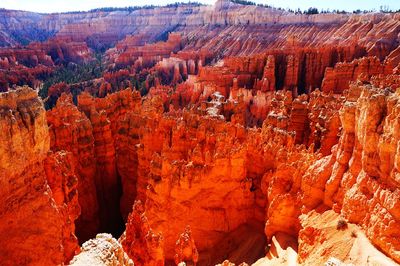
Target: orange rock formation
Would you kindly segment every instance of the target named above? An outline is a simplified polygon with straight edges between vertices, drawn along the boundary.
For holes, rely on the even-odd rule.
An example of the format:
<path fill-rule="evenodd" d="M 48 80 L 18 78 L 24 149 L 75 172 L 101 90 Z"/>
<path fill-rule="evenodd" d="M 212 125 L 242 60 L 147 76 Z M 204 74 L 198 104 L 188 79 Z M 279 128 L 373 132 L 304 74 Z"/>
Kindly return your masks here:
<path fill-rule="evenodd" d="M 121 236 L 120 241 L 124 249 L 130 257 L 135 259 L 135 264 L 137 265 L 164 266 L 164 246 L 162 234 L 154 233 L 150 226 L 146 216 L 143 204 L 139 201 L 136 201 L 133 206 L 133 209 L 128 218 L 126 229 L 125 233 Z"/>
<path fill-rule="evenodd" d="M 77 164 L 79 203 L 81 207 L 81 215 L 77 222 L 77 234 L 83 239 L 88 239 L 95 235 L 99 228 L 98 206 L 95 175 L 96 175 L 96 167 L 93 131 L 92 126 L 88 118 L 78 110 L 76 106 L 72 104 L 72 99 L 64 94 L 58 101 L 56 107 L 47 112 L 47 121 L 49 129 L 51 149 L 55 151 L 64 150 L 72 153 Z"/>
<path fill-rule="evenodd" d="M 195 265 L 198 261 L 198 257 L 199 255 L 193 238 L 192 237 L 190 226 L 185 227 L 185 231 L 181 234 L 176 242 L 175 255 L 175 261 L 176 265 L 178 265 L 183 262 L 187 265 Z"/>
<path fill-rule="evenodd" d="M 0 123 L 3 133 L 0 142 L 0 161 L 1 169 L 0 174 L 1 186 L 0 193 L 1 203 L 0 210 L 2 220 L 0 224 L 1 246 L 0 256 L 3 265 L 55 265 L 69 261 L 78 249 L 77 240 L 74 234 L 74 221 L 78 216 L 80 212 L 77 200 L 77 178 L 74 171 L 75 167 L 71 154 L 63 152 L 55 153 L 50 153 L 50 140 L 44 108 L 36 93 L 29 88 L 24 87 L 11 92 L 0 94 Z"/>
<path fill-rule="evenodd" d="M 114 265 L 216 265 L 277 265 L 283 261 L 308 265 L 322 263 L 365 263 L 368 256 L 382 262 L 400 263 L 400 176 L 399 172 L 400 56 L 397 39 L 400 31 L 399 14 L 339 14 L 299 15 L 281 10 L 259 6 L 245 6 L 226 0 L 219 0 L 212 8 L 193 4 L 113 12 L 94 11 L 74 14 L 40 15 L 34 21 L 27 12 L 0 11 L 15 17 L 15 22 L 6 16 L 5 21 L 12 25 L 24 16 L 44 32 L 43 42 L 0 50 L 0 90 L 9 92 L 0 93 L 0 128 L 4 129 L 0 141 L 0 259 L 3 264 L 57 265 L 69 262 L 74 255 L 73 265 L 97 264 Z M 26 87 L 13 90 L 14 86 L 25 83 L 35 87 L 57 67 L 73 62 L 89 62 L 94 54 L 88 47 L 99 50 L 111 47 L 102 60 L 105 69 L 101 78 L 71 84 L 63 83 L 53 84 L 48 91 L 50 109 L 46 112 L 35 91 Z M 15 45 L 18 41 L 10 36 L 6 27 L 0 27 L 0 45 Z M 103 233 L 90 241 L 98 232 L 111 232 L 119 241 Z M 80 254 L 75 233 L 83 244 Z M 21 36 L 30 36 L 17 24 Z M 363 247 L 367 247 L 364 253 L 357 252 Z"/>

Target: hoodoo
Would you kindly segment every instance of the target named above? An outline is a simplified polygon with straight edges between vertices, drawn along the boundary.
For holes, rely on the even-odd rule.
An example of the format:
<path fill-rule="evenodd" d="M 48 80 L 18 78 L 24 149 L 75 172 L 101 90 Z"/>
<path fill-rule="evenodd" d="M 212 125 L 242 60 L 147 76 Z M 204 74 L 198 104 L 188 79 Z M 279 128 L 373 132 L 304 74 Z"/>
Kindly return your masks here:
<path fill-rule="evenodd" d="M 277 8 L 240 0 L 219 0 L 212 6 L 195 3 L 175 3 L 163 7 L 147 6 L 120 8 L 99 8 L 88 11 L 52 14 L 0 9 L 0 161 L 0 265 L 131 265 L 146 266 L 192 265 L 257 266 L 284 265 L 400 265 L 400 13 L 383 7 L 381 11 L 329 12 L 311 8 L 305 11 Z"/>

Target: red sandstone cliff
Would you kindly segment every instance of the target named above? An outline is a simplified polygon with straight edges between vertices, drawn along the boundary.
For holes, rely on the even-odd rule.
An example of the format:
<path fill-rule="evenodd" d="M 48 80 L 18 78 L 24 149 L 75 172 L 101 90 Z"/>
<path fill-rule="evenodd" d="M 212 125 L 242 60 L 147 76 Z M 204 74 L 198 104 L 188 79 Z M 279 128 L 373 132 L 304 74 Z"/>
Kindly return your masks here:
<path fill-rule="evenodd" d="M 56 106 L 46 114 L 36 94 L 27 88 L 0 95 L 1 124 L 5 132 L 0 141 L 1 183 L 0 234 L 3 241 L 0 256 L 4 264 L 61 264 L 69 261 L 78 249 L 75 231 L 81 241 L 94 237 L 99 230 L 120 234 L 126 219 L 126 228 L 118 243 L 109 236 L 101 235 L 83 245 L 82 252 L 73 260 L 78 266 L 92 261 L 96 263 L 130 265 L 132 261 L 139 265 L 189 264 L 210 265 L 228 259 L 222 265 L 253 263 L 260 258 L 274 263 L 272 256 L 278 256 L 280 239 L 297 250 L 299 263 L 324 263 L 339 251 L 329 244 L 342 237 L 340 259 L 348 260 L 356 241 L 349 231 L 329 228 L 334 224 L 349 223 L 349 228 L 365 232 L 367 238 L 389 257 L 399 262 L 399 232 L 398 121 L 399 52 L 396 44 L 400 28 L 397 14 L 338 15 L 328 14 L 312 16 L 288 14 L 284 11 L 254 6 L 245 7 L 226 1 L 220 1 L 213 7 L 177 7 L 133 11 L 121 17 L 118 12 L 89 13 L 61 16 L 57 25 L 49 26 L 55 17 L 39 17 L 40 21 L 58 32 L 56 37 L 43 43 L 34 43 L 26 47 L 0 51 L 0 86 L 35 81 L 37 76 L 51 72 L 58 62 L 89 60 L 91 56 L 88 46 L 118 44 L 107 52 L 107 69 L 101 79 L 80 84 L 53 86 L 48 93 L 58 100 Z M 150 91 L 145 98 L 132 89 L 134 78 Z M 72 102 L 71 87 L 83 85 L 76 105 Z M 161 35 L 171 29 L 168 41 L 159 41 Z M 115 25 L 126 25 L 121 32 L 115 31 Z M 316 247 L 323 241 L 322 252 Z M 327 221 L 324 228 L 318 220 Z"/>
<path fill-rule="evenodd" d="M 11 92 L 0 94 L 0 123 L 3 133 L 0 142 L 0 162 L 1 167 L 0 176 L 1 183 L 0 196 L 1 221 L 0 225 L 1 245 L 0 257 L 3 265 L 38 265 L 49 264 L 54 265 L 69 261 L 79 247 L 74 232 L 74 220 L 78 217 L 80 210 L 77 201 L 77 179 L 74 171 L 75 167 L 71 154 L 63 152 L 57 153 L 48 153 L 50 149 L 50 142 L 45 111 L 42 103 L 35 92 L 29 88 L 25 87 Z"/>
<path fill-rule="evenodd" d="M 98 205 L 96 183 L 95 185 L 96 165 L 94 145 L 93 129 L 89 119 L 74 106 L 71 98 L 65 95 L 58 99 L 56 107 L 47 112 L 47 122 L 49 126 L 50 143 L 52 151 L 65 150 L 72 153 L 77 164 L 78 184 L 79 200 L 81 208 L 81 215 L 77 222 L 77 233 L 81 239 L 87 240 L 95 235 L 99 228 Z"/>
<path fill-rule="evenodd" d="M 357 206 L 353 203 L 342 207 L 328 203 L 317 207 L 329 197 L 331 189 L 322 188 L 331 184 L 320 179 L 327 178 L 327 173 L 321 170 L 320 164 L 330 164 L 326 169 L 337 169 L 331 164 L 338 148 L 333 149 L 334 153 L 330 155 L 330 150 L 339 140 L 339 147 L 347 137 L 346 133 L 338 140 L 340 124 L 347 120 L 338 121 L 349 105 L 346 101 L 342 107 L 341 100 L 332 96 L 314 92 L 309 100 L 302 96 L 294 100 L 286 99 L 278 94 L 273 101 L 278 103 L 269 116 L 283 116 L 275 122 L 267 119 L 262 130 L 251 130 L 224 123 L 214 111 L 205 113 L 205 117 L 200 116 L 192 111 L 176 112 L 161 116 L 152 110 L 145 104 L 142 108 L 149 111 L 141 114 L 152 118 L 141 125 L 144 131 L 139 131 L 141 145 L 139 151 L 137 191 L 140 198 L 147 198 L 145 206 L 147 219 L 151 227 L 158 232 L 163 232 L 164 237 L 166 260 L 172 259 L 175 238 L 174 233 L 180 228 L 190 225 L 200 256 L 209 256 L 205 248 L 214 240 L 215 245 L 225 237 L 224 233 L 214 235 L 215 230 L 223 232 L 226 224 L 228 229 L 225 234 L 229 234 L 234 228 L 253 220 L 266 221 L 265 232 L 269 240 L 279 231 L 297 237 L 302 227 L 299 217 L 305 210 L 317 208 L 331 208 L 345 215 L 348 206 Z M 300 146 L 294 146 L 298 134 L 304 134 L 304 126 L 309 126 L 309 136 L 305 143 L 314 149 L 306 149 Z M 201 207 L 206 187 L 204 183 L 212 181 L 213 185 L 206 199 L 207 207 Z M 388 254 L 392 254 L 391 247 L 396 245 L 395 239 L 386 238 L 390 248 L 379 246 Z M 356 87 L 344 96 L 351 102 L 358 98 Z M 298 115 L 297 106 L 305 106 L 311 113 Z M 210 209 L 210 195 L 215 198 L 215 209 Z M 249 213 L 239 204 L 246 204 L 254 209 Z M 317 146 L 326 157 L 313 153 Z M 218 182 L 223 182 L 223 191 L 216 190 Z M 230 196 L 223 196 L 230 192 L 228 184 L 235 188 Z M 364 225 L 360 220 L 349 220 L 355 224 Z M 303 121 L 302 127 L 296 126 L 296 121 Z M 155 97 L 151 105 L 162 99 Z M 266 217 L 263 216 L 262 208 L 266 209 Z M 219 212 L 224 214 L 213 220 Z M 198 183 L 196 176 L 201 178 L 202 182 Z M 231 202 L 226 199 L 238 198 Z M 195 201 L 187 199 L 195 196 Z M 205 240 L 203 232 L 208 232 Z M 247 194 L 254 197 L 246 199 Z M 206 223 L 210 218 L 213 223 Z M 230 176 L 229 180 L 222 177 Z M 288 120 L 282 119 L 286 115 Z M 175 116 L 183 118 L 177 120 Z M 175 206 L 172 210 L 169 206 Z"/>
<path fill-rule="evenodd" d="M 338 14 L 300 15 L 280 10 L 258 6 L 244 6 L 226 1 L 222 1 L 213 6 L 182 5 L 175 7 L 168 7 L 109 12 L 92 11 L 87 13 L 55 14 L 42 15 L 25 12 L 2 10 L 7 18 L 0 24 L 6 36 L 16 31 L 21 33 L 29 41 L 32 37 L 26 35 L 36 27 L 20 27 L 29 22 L 42 31 L 45 36 L 39 39 L 44 43 L 32 43 L 25 49 L 16 49 L 31 52 L 37 50 L 44 51 L 55 62 L 84 62 L 90 60 L 91 54 L 88 46 L 98 50 L 112 47 L 107 53 L 109 70 L 122 67 L 130 68 L 131 73 L 156 66 L 150 73 L 157 73 L 157 78 L 163 85 L 173 85 L 187 79 L 187 75 L 199 73 L 202 65 L 216 64 L 220 59 L 230 60 L 236 70 L 247 72 L 238 77 L 239 85 L 265 90 L 286 88 L 302 93 L 322 86 L 322 79 L 327 75 L 325 86 L 328 90 L 343 90 L 347 85 L 347 79 L 354 79 L 358 77 L 335 78 L 337 71 L 330 69 L 340 62 L 348 62 L 366 55 L 375 56 L 382 62 L 387 56 L 394 68 L 399 62 L 398 50 L 395 44 L 400 29 L 397 14 Z M 13 68 L 0 77 L 1 90 L 6 90 L 19 82 L 16 76 L 31 73 L 22 79 L 25 83 L 35 87 L 39 85 L 37 78 L 49 73 L 53 70 L 29 66 L 28 69 Z M 257 66 L 257 74 L 252 70 L 246 70 L 249 62 L 242 63 L 240 57 L 260 55 L 273 55 Z M 43 56 L 35 52 L 26 60 L 32 63 L 39 61 Z M 16 40 L 9 40 L 7 44 L 14 44 Z M 231 78 L 223 84 L 232 82 Z M 208 75 L 210 70 L 202 73 Z M 16 18 L 10 21 L 9 16 Z M 167 40 L 167 32 L 171 32 Z"/>
<path fill-rule="evenodd" d="M 325 73 L 324 79 L 322 83 L 322 91 L 328 92 L 341 93 L 349 87 L 349 83 L 354 81 L 359 80 L 369 81 L 372 76 L 380 75 L 385 75 L 392 74 L 394 66 L 388 63 L 381 64 L 378 58 L 374 57 L 366 57 L 359 59 L 355 60 L 349 63 L 340 63 L 336 64 L 334 68 L 326 68 Z"/>
<path fill-rule="evenodd" d="M 203 263 L 222 261 L 223 255 L 235 251 L 235 247 L 222 245 L 230 236 L 235 242 L 242 233 L 235 236 L 235 232 L 246 232 L 247 236 L 255 239 L 262 230 L 252 232 L 242 228 L 248 224 L 265 222 L 265 233 L 269 241 L 281 231 L 302 241 L 305 236 L 301 214 L 316 209 L 333 209 L 351 222 L 364 228 L 368 237 L 387 254 L 397 260 L 396 253 L 396 187 L 395 159 L 387 161 L 387 168 L 381 163 L 377 165 L 369 158 L 396 158 L 394 146 L 385 142 L 394 138 L 391 119 L 395 119 L 395 105 L 398 95 L 389 90 L 375 89 L 354 84 L 344 95 L 345 102 L 329 95 L 313 92 L 308 99 L 305 95 L 293 99 L 290 92 L 273 94 L 269 114 L 261 129 L 244 128 L 241 124 L 226 123 L 222 106 L 229 105 L 220 94 L 214 94 L 206 109 L 163 112 L 162 98 L 153 95 L 140 104 L 138 96 L 129 90 L 119 92 L 102 99 L 95 99 L 84 93 L 79 99 L 81 112 L 65 95 L 61 97 L 56 108 L 49 112 L 50 135 L 61 134 L 62 124 L 72 119 L 77 130 L 97 128 L 98 144 L 93 143 L 93 149 L 108 144 L 106 135 L 123 140 L 112 154 L 102 154 L 102 148 L 95 154 L 96 164 L 103 172 L 107 171 L 107 160 L 102 160 L 101 156 L 122 164 L 118 171 L 137 171 L 137 177 L 131 180 L 127 174 L 123 181 L 125 199 L 121 200 L 126 207 L 133 198 L 127 195 L 132 194 L 147 201 L 144 206 L 136 207 L 128 220 L 125 236 L 120 239 L 133 260 L 153 258 L 158 264 L 175 259 Z M 58 152 L 45 157 L 43 169 L 57 208 L 59 226 L 70 224 L 77 216 L 76 179 L 80 190 L 83 157 L 85 149 L 77 153 Z M 77 243 L 66 240 L 68 235 L 73 235 L 74 227 L 60 231 L 59 242 L 71 252 L 59 255 L 60 261 L 70 258 Z M 131 154 L 139 156 L 127 170 L 125 160 L 129 160 L 129 153 L 118 153 L 126 150 L 128 143 L 138 144 Z M 358 199 L 363 197 L 375 208 L 361 213 Z M 94 186 L 110 186 L 116 176 L 107 175 L 111 180 L 91 178 L 102 181 Z M 180 242 L 176 245 L 177 233 L 183 230 L 189 224 L 192 232 L 180 236 Z M 307 246 L 299 246 L 300 260 L 307 260 L 310 254 L 302 250 Z M 389 223 L 374 223 L 374 216 L 379 217 L 383 212 Z M 371 146 L 363 145 L 374 132 L 379 132 Z M 243 253 L 232 260 L 252 262 Z M 363 178 L 378 189 L 372 191 L 363 185 Z M 325 157 L 312 151 L 320 148 L 321 154 L 328 154 L 333 145 L 333 153 Z M 311 147 L 294 146 L 301 135 L 301 142 Z M 110 189 L 96 194 L 115 196 Z M 344 127 L 340 139 L 336 138 L 340 124 Z M 365 156 L 368 147 L 378 157 Z M 56 146 L 62 140 L 67 144 L 68 138 L 50 141 Z M 161 236 L 151 232 L 162 232 L 164 247 L 160 242 Z M 219 245 L 224 248 L 212 251 L 208 248 Z M 97 120 L 102 112 L 107 120 Z M 369 121 L 375 121 L 374 127 L 368 126 Z M 77 142 L 77 147 L 84 143 L 83 139 Z M 255 256 L 262 257 L 262 251 Z"/>
<path fill-rule="evenodd" d="M 340 116 L 343 127 L 342 135 L 338 145 L 331 156 L 317 162 L 309 169 L 309 174 L 305 176 L 305 181 L 312 179 L 317 182 L 324 193 L 319 192 L 322 197 L 317 197 L 318 193 L 310 195 L 314 202 L 307 207 L 314 208 L 318 202 L 323 203 L 337 211 L 341 210 L 342 215 L 351 222 L 361 225 L 365 230 L 367 235 L 374 244 L 397 261 L 400 261 L 395 251 L 399 247 L 398 236 L 400 223 L 396 211 L 396 207 L 399 201 L 398 193 L 397 168 L 396 160 L 397 156 L 396 140 L 396 103 L 399 99 L 398 93 L 366 86 L 353 85 L 349 92 L 349 96 L 340 112 Z M 330 169 L 319 173 L 318 168 Z"/>
<path fill-rule="evenodd" d="M 163 266 L 164 264 L 164 241 L 162 233 L 157 233 L 152 230 L 148 221 L 143 204 L 139 201 L 137 201 L 133 204 L 133 208 L 128 218 L 126 226 L 126 230 L 119 240 L 121 243 L 126 253 L 132 258 L 134 258 L 136 265 Z"/>

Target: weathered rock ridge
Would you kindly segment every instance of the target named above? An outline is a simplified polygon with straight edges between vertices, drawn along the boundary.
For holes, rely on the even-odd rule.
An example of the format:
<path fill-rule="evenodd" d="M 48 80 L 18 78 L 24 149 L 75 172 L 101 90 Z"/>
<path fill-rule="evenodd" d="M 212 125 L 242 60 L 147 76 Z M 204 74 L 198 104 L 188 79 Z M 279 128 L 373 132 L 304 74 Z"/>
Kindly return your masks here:
<path fill-rule="evenodd" d="M 200 256 L 200 262 L 207 263 L 207 257 L 219 257 L 206 249 L 210 246 L 214 246 L 242 225 L 255 221 L 266 222 L 265 231 L 268 240 L 280 231 L 298 238 L 301 228 L 300 215 L 310 210 L 331 208 L 353 223 L 365 228 L 374 228 L 367 216 L 353 220 L 349 212 L 357 206 L 353 201 L 359 197 L 349 197 L 350 202 L 346 202 L 346 193 L 357 191 L 360 184 L 356 182 L 349 188 L 344 188 L 348 175 L 332 173 L 342 164 L 334 163 L 339 154 L 344 154 L 350 161 L 362 163 L 362 159 L 348 157 L 355 152 L 340 147 L 350 138 L 346 135 L 348 106 L 360 105 L 369 98 L 367 91 L 375 92 L 380 89 L 362 88 L 356 84 L 344 95 L 346 101 L 315 91 L 309 98 L 302 96 L 292 100 L 290 94 L 275 93 L 268 116 L 261 129 L 246 129 L 241 124 L 226 123 L 224 115 L 216 115 L 218 110 L 203 113 L 202 109 L 197 110 L 171 111 L 164 115 L 161 99 L 157 96 L 145 100 L 141 109 L 125 113 L 134 134 L 125 136 L 132 142 L 138 144 L 132 152 L 138 156 L 132 165 L 136 170 L 135 179 L 124 178 L 122 206 L 132 206 L 134 197 L 128 197 L 132 192 L 145 202 L 144 207 L 137 207 L 133 209 L 145 208 L 146 216 L 142 218 L 143 209 L 138 212 L 137 218 L 131 218 L 126 226 L 135 226 L 136 230 L 128 240 L 131 252 L 137 252 L 143 249 L 148 229 L 161 233 L 159 247 L 164 245 L 164 250 L 152 251 L 153 245 L 142 251 L 165 255 L 166 260 L 172 261 L 178 232 L 190 225 Z M 396 236 L 371 229 L 366 235 L 381 249 L 395 259 Z M 368 195 L 388 193 L 388 205 L 394 206 L 396 201 L 394 196 L 396 185 L 391 189 L 377 182 L 376 186 L 388 189 L 378 193 L 370 191 Z M 379 215 L 387 208 L 380 203 L 365 213 Z M 124 95 L 132 98 L 132 93 L 127 90 L 110 96 L 118 98 Z M 392 226 L 398 226 L 395 216 L 388 216 Z M 388 99 L 395 99 L 397 94 L 386 92 Z M 93 99 L 97 106 L 101 106 L 102 99 Z M 379 243 L 375 234 L 386 238 Z M 365 118 L 357 124 L 365 124 L 370 118 Z M 132 258 L 147 258 L 136 253 Z M 309 147 L 294 145 L 300 142 Z M 313 153 L 314 148 L 322 154 Z M 218 184 L 222 186 L 222 190 L 217 190 Z M 210 202 L 214 202 L 215 207 L 211 208 Z M 379 109 L 386 113 L 382 105 Z M 339 138 L 341 124 L 343 129 Z M 360 90 L 366 91 L 360 96 Z M 304 140 L 305 130 L 308 134 Z M 109 101 L 109 96 L 103 101 Z M 145 219 L 145 225 L 140 225 Z"/>
<path fill-rule="evenodd" d="M 272 93 L 268 115 L 261 128 L 245 128 L 242 120 L 235 118 L 228 122 L 220 106 L 230 105 L 220 94 L 214 94 L 205 107 L 164 111 L 162 98 L 155 94 L 141 100 L 139 95 L 129 89 L 98 99 L 84 93 L 78 97 L 78 106 L 72 105 L 72 99 L 64 95 L 60 97 L 56 107 L 49 111 L 47 120 L 42 106 L 35 93 L 26 88 L 4 94 L 2 106 L 16 111 L 21 120 L 18 129 L 32 139 L 32 154 L 28 157 L 29 146 L 23 147 L 25 156 L 21 156 L 21 174 L 17 174 L 14 164 L 2 163 L 10 175 L 28 177 L 31 170 L 34 176 L 46 177 L 41 186 L 48 190 L 36 190 L 39 198 L 47 194 L 47 208 L 41 207 L 48 217 L 53 211 L 55 227 L 48 226 L 39 215 L 35 227 L 43 224 L 50 235 L 59 234 L 59 238 L 52 238 L 48 245 L 55 242 L 61 249 L 40 258 L 44 261 L 69 261 L 77 248 L 73 221 L 82 213 L 77 223 L 77 233 L 89 238 L 98 228 L 89 229 L 105 222 L 116 226 L 118 214 L 110 212 L 110 208 L 120 208 L 124 217 L 130 212 L 129 207 L 133 205 L 133 210 L 127 221 L 126 231 L 120 240 L 125 251 L 135 263 L 146 265 L 161 265 L 167 261 L 207 264 L 223 260 L 225 255 L 234 252 L 237 247 L 222 244 L 230 238 L 236 241 L 241 234 L 235 232 L 246 232 L 248 237 L 256 239 L 264 230 L 267 242 L 281 232 L 298 239 L 300 243 L 307 234 L 300 216 L 310 211 L 332 209 L 348 221 L 363 228 L 367 237 L 381 250 L 397 261 L 399 222 L 396 214 L 398 182 L 396 178 L 396 108 L 399 97 L 398 92 L 355 83 L 339 98 L 316 91 L 307 96 L 292 97 L 290 91 Z M 244 261 L 254 263 L 244 253 L 229 258 L 237 263 Z M 310 254 L 299 245 L 299 262 L 307 261 Z M 17 134 L 11 134 L 15 142 L 11 147 L 17 147 Z M 40 254 L 34 245 L 26 247 L 38 252 L 28 254 Z M 85 251 L 75 260 L 86 259 Z M 134 199 L 141 199 L 144 203 L 133 204 Z M 33 165 L 24 158 L 34 158 Z M 264 256 L 262 249 L 255 258 Z M 216 250 L 209 249 L 216 246 L 224 247 Z M 254 230 L 244 229 L 251 224 Z M 265 229 L 257 225 L 265 223 Z M 25 112 L 34 114 L 26 117 Z M 28 202 L 25 208 L 33 206 Z"/>

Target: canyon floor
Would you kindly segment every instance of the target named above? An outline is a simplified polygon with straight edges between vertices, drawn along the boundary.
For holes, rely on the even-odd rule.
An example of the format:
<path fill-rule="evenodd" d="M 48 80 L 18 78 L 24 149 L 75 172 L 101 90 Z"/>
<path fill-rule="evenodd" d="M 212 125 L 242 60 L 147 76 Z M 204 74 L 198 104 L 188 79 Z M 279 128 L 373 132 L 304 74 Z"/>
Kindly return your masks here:
<path fill-rule="evenodd" d="M 86 12 L 46 14 L 0 9 L 0 196 L 0 265 L 135 265 L 139 266 L 186 265 L 258 266 L 287 265 L 400 265 L 400 12 L 380 12 L 305 14 L 239 1 L 219 0 L 212 6 L 189 3 L 158 7 L 99 9 Z"/>

